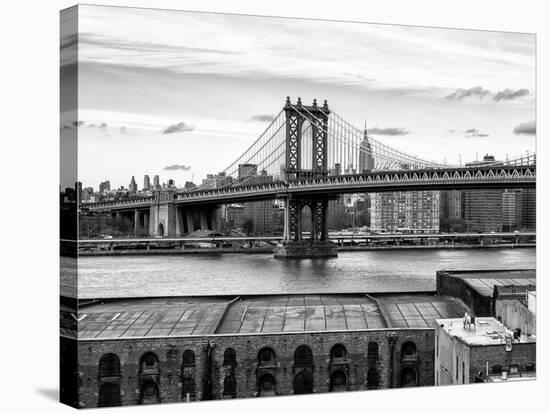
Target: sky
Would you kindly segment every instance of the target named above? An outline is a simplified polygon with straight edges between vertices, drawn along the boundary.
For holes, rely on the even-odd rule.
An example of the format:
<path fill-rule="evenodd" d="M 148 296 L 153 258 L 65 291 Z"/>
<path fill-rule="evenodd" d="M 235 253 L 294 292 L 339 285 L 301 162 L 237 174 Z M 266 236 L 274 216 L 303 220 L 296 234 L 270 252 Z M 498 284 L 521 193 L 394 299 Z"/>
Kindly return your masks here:
<path fill-rule="evenodd" d="M 62 31 L 62 71 L 69 80 L 78 67 L 78 123 L 67 122 L 74 107 L 62 100 L 61 135 L 78 131 L 78 178 L 86 186 L 97 188 L 100 182 L 109 179 L 112 187 L 128 187 L 132 174 L 141 188 L 144 174 L 159 175 L 163 182 L 172 177 L 180 187 L 188 180 L 201 181 L 206 174 L 221 171 L 242 153 L 263 131 L 283 107 L 287 94 L 294 102 L 299 95 L 305 103 L 327 99 L 330 108 L 359 128 L 367 122 L 370 135 L 389 145 L 424 158 L 455 164 L 471 161 L 488 153 L 502 159 L 535 151 L 536 35 L 512 33 L 234 15 L 84 5 L 78 7 L 78 39 Z M 76 47 L 78 51 L 78 66 L 70 56 Z"/>

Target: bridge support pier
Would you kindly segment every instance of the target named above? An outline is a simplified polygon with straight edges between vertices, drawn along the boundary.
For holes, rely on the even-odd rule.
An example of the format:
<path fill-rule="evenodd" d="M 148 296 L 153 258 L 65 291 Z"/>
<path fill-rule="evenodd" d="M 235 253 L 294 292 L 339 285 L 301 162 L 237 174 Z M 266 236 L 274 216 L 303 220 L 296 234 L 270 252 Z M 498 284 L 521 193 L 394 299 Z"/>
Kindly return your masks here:
<path fill-rule="evenodd" d="M 274 257 L 279 258 L 306 258 L 337 257 L 337 245 L 328 239 L 327 219 L 328 197 L 297 199 L 289 197 L 285 199 L 285 214 L 283 240 L 276 245 L 274 252 Z M 309 239 L 302 239 L 302 224 L 301 215 L 302 209 L 308 205 L 311 210 L 312 222 L 311 235 Z"/>

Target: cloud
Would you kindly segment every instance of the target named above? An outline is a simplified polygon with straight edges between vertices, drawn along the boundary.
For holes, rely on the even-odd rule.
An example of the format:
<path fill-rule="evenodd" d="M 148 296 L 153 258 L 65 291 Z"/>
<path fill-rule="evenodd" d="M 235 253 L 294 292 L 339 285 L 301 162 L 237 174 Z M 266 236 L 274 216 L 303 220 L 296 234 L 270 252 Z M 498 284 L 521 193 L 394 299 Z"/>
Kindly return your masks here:
<path fill-rule="evenodd" d="M 125 126 L 121 126 L 119 129 L 119 130 L 121 134 L 125 134 L 127 129 L 127 127 Z"/>
<path fill-rule="evenodd" d="M 446 96 L 445 99 L 450 100 L 459 100 L 463 99 L 467 97 L 477 97 L 481 99 L 491 92 L 487 89 L 483 89 L 480 85 L 469 89 L 464 89 L 460 88 L 451 94 Z"/>
<path fill-rule="evenodd" d="M 518 125 L 514 128 L 513 133 L 517 135 L 536 135 L 536 123 L 534 120 L 528 122 L 522 123 Z"/>
<path fill-rule="evenodd" d="M 373 128 L 368 129 L 368 133 L 376 135 L 383 135 L 392 136 L 405 135 L 411 132 L 407 130 L 402 128 L 394 128 L 396 127 L 383 128 L 375 127 Z"/>
<path fill-rule="evenodd" d="M 252 121 L 261 121 L 263 122 L 272 121 L 276 118 L 275 117 L 274 115 L 264 114 L 256 114 L 258 115 L 254 115 L 249 119 Z"/>
<path fill-rule="evenodd" d="M 184 171 L 189 171 L 191 168 L 191 166 L 174 164 L 175 165 L 171 165 L 164 167 L 165 172 L 166 171 L 175 171 L 179 170 Z"/>
<path fill-rule="evenodd" d="M 450 128 L 449 132 L 463 134 L 465 138 L 466 136 L 467 138 L 474 137 L 478 137 L 482 138 L 491 136 L 489 134 L 480 132 L 477 128 L 469 128 L 465 130 L 451 129 Z"/>
<path fill-rule="evenodd" d="M 96 128 L 101 130 L 104 132 L 107 128 L 107 123 L 103 122 L 99 123 L 96 123 L 90 124 L 89 123 L 88 128 Z"/>
<path fill-rule="evenodd" d="M 173 133 L 184 132 L 193 131 L 194 127 L 185 123 L 186 122 L 179 122 L 179 123 L 171 125 L 166 128 L 161 132 L 164 134 L 168 134 Z"/>
<path fill-rule="evenodd" d="M 528 89 L 519 89 L 514 91 L 514 90 L 507 88 L 503 90 L 498 92 L 493 98 L 494 101 L 509 100 L 510 100 L 524 96 L 529 95 L 529 92 L 530 93 Z"/>

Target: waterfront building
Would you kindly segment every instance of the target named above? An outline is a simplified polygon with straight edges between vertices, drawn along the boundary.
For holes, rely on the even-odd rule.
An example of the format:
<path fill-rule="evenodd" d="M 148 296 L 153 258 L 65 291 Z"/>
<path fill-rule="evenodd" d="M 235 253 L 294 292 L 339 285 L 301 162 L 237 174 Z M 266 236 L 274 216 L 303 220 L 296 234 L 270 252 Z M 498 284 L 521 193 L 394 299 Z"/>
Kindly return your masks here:
<path fill-rule="evenodd" d="M 534 379 L 536 370 L 536 278 L 534 270 L 512 270 L 508 271 L 437 271 L 437 289 L 439 295 L 452 295 L 462 299 L 471 312 L 460 318 L 438 319 L 436 325 L 435 340 L 434 381 L 436 385 L 461 384 L 476 382 L 494 382 L 521 379 Z"/>
<path fill-rule="evenodd" d="M 435 191 L 411 191 L 407 192 L 370 193 L 371 201 L 371 228 L 373 232 L 380 233 L 435 233 L 439 232 L 439 192 Z"/>
<path fill-rule="evenodd" d="M 384 295 L 378 298 L 369 298 L 363 295 L 281 295 L 233 298 L 171 298 L 168 302 L 149 299 L 129 299 L 79 306 L 79 317 L 86 315 L 79 326 L 78 348 L 68 329 L 64 330 L 61 345 L 64 356 L 73 352 L 78 355 L 79 407 L 87 407 L 157 403 L 362 390 L 433 385 L 434 327 L 436 309 L 448 318 L 464 314 L 466 308 L 456 299 L 413 294 L 409 295 Z M 184 319 L 169 316 L 178 313 L 189 315 Z M 139 308 L 139 314 L 130 310 Z"/>
<path fill-rule="evenodd" d="M 536 231 L 536 189 L 522 189 L 521 192 L 522 201 L 521 204 L 521 226 L 522 230 L 527 231 Z"/>
<path fill-rule="evenodd" d="M 522 226 L 522 191 L 518 189 L 516 190 L 507 190 L 509 189 L 503 191 L 502 196 L 502 230 L 506 232 L 520 230 Z"/>
<path fill-rule="evenodd" d="M 241 225 L 244 215 L 244 206 L 240 204 L 231 204 L 223 206 L 223 218 L 226 224 L 229 229 L 233 229 L 238 227 Z"/>
<path fill-rule="evenodd" d="M 464 217 L 468 232 L 498 232 L 502 231 L 502 212 L 503 190 L 464 190 Z"/>

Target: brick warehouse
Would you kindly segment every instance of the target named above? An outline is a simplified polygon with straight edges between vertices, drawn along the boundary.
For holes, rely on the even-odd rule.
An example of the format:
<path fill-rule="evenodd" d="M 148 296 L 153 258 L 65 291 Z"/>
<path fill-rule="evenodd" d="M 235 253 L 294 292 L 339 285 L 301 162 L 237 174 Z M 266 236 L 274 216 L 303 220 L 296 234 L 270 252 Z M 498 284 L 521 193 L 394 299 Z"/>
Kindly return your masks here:
<path fill-rule="evenodd" d="M 465 313 L 476 315 L 463 301 L 463 297 L 475 307 L 497 293 L 496 287 L 516 290 L 534 286 L 533 271 L 446 272 L 446 276 L 468 286 L 480 298 L 465 297 L 451 282 L 449 290 L 438 280 L 438 295 L 427 293 L 360 295 L 285 295 L 234 297 L 187 297 L 114 299 L 80 304 L 78 316 L 74 315 L 74 302 L 67 302 L 61 312 L 61 330 L 62 366 L 66 378 L 74 378 L 61 385 L 62 399 L 78 407 L 88 407 L 176 402 L 390 388 L 439 384 L 436 368 L 437 320 L 461 320 Z M 535 342 L 515 346 L 512 353 L 490 352 L 471 354 L 467 378 L 481 370 L 482 365 L 514 367 L 516 363 L 523 369 L 534 371 Z M 74 396 L 73 402 L 63 396 Z"/>
<path fill-rule="evenodd" d="M 78 386 L 78 407 L 90 407 L 297 394 L 434 385 L 434 319 L 440 316 L 457 318 L 466 309 L 460 301 L 431 295 L 384 295 L 376 298 L 354 295 L 311 295 L 255 297 L 238 299 L 204 298 L 166 298 L 114 301 L 80 307 L 78 340 L 69 338 L 66 329 L 62 344 L 79 355 L 76 379 Z"/>

